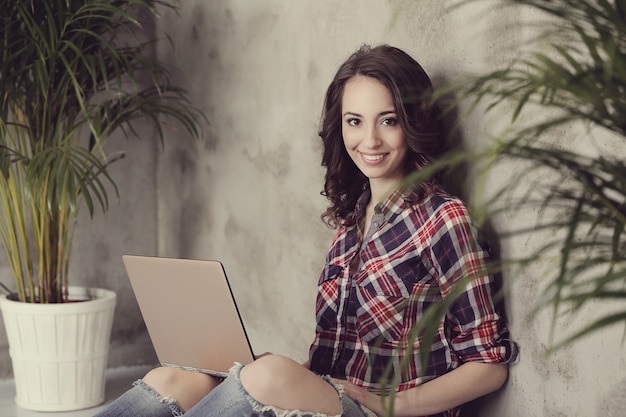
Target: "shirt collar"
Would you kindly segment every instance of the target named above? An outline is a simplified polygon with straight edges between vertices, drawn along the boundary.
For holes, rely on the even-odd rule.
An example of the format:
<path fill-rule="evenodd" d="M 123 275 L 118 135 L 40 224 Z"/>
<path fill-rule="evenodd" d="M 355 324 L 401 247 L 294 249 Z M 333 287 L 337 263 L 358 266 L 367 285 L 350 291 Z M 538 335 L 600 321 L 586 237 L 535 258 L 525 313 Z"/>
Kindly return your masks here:
<path fill-rule="evenodd" d="M 419 185 L 408 186 L 402 186 L 393 191 L 383 202 L 377 204 L 375 208 L 375 213 L 383 213 L 385 221 L 390 221 L 392 217 L 396 215 L 405 209 L 417 203 L 423 198 L 424 192 L 423 186 Z M 350 223 L 354 224 L 365 215 L 365 209 L 371 197 L 371 192 L 368 184 L 364 189 L 356 204 L 355 209 L 351 216 Z"/>

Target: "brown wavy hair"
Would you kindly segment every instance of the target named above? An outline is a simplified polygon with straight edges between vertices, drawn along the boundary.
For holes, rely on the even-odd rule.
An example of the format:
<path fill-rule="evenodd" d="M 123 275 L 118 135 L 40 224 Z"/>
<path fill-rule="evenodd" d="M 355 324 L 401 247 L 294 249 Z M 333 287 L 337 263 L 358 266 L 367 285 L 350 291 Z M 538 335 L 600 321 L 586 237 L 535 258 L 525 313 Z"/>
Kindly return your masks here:
<path fill-rule="evenodd" d="M 405 162 L 405 176 L 426 166 L 435 160 L 443 152 L 443 133 L 440 110 L 432 101 L 432 82 L 419 63 L 402 50 L 388 45 L 372 47 L 365 45 L 350 56 L 339 68 L 326 93 L 319 134 L 323 142 L 323 151 L 322 164 L 326 169 L 324 190 L 320 193 L 330 201 L 330 205 L 322 215 L 322 219 L 328 226 L 333 228 L 349 219 L 359 197 L 368 183 L 368 179 L 360 171 L 351 159 L 343 143 L 341 110 L 344 87 L 349 78 L 360 75 L 376 79 L 386 86 L 391 93 L 398 121 L 404 132 L 409 150 Z M 436 176 L 431 179 L 430 183 L 437 181 Z"/>

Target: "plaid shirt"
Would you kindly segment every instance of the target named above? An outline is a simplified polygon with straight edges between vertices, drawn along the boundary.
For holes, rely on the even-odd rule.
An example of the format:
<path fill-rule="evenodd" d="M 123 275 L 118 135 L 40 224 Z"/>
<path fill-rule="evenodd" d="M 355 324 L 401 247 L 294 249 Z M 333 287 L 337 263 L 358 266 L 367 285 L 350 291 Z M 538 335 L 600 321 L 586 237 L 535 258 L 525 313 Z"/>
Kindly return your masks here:
<path fill-rule="evenodd" d="M 463 203 L 439 189 L 432 191 L 397 191 L 376 207 L 369 233 L 364 236 L 357 225 L 364 215 L 364 208 L 370 197 L 368 189 L 360 199 L 352 219 L 340 226 L 327 257 L 325 267 L 320 277 L 316 308 L 317 321 L 316 336 L 310 348 L 310 367 L 315 372 L 349 380 L 376 393 L 381 393 L 384 387 L 381 382 L 387 366 L 392 366 L 392 375 L 400 379 L 398 391 L 412 388 L 455 369 L 464 362 L 508 363 L 516 358 L 517 349 L 493 303 L 494 279 L 483 272 L 489 254 L 483 249 Z M 427 367 L 422 369 L 420 359 L 420 338 L 411 337 L 411 331 L 429 306 L 442 300 L 453 291 L 453 286 L 464 277 L 477 277 L 463 282 L 464 290 L 448 310 L 431 343 L 431 354 Z M 440 416 L 455 416 L 459 410 L 450 410 Z M 406 354 L 408 362 L 401 362 Z"/>

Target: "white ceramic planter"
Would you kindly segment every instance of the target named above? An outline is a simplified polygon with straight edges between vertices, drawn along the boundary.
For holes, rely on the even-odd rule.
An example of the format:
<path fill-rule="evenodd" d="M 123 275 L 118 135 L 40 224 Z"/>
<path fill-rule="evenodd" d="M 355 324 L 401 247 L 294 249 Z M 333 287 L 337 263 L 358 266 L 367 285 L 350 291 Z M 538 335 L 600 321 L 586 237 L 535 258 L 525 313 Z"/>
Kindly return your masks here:
<path fill-rule="evenodd" d="M 93 298 L 87 301 L 58 304 L 32 304 L 9 300 L 6 296 L 0 297 L 0 305 L 8 338 L 16 389 L 16 404 L 22 408 L 39 411 L 67 411 L 92 407 L 104 403 L 104 387 L 110 336 L 116 300 L 115 292 L 103 289 L 70 287 L 71 297 L 76 299 Z"/>

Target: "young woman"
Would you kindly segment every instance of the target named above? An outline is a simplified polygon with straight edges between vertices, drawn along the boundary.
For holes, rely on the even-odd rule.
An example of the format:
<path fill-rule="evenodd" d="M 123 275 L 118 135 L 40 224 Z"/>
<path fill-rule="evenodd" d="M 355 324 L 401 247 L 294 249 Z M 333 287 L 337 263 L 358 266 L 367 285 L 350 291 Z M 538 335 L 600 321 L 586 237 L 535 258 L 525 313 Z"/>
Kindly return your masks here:
<path fill-rule="evenodd" d="M 435 176 L 418 184 L 407 184 L 407 176 L 426 167 L 441 153 L 443 140 L 439 112 L 430 100 L 432 84 L 421 66 L 402 50 L 385 45 L 372 48 L 363 46 L 340 67 L 327 91 L 320 134 L 324 147 L 322 163 L 326 168 L 324 192 L 331 204 L 323 216 L 328 225 L 338 228 L 320 278 L 317 300 L 317 325 L 307 364 L 299 364 L 284 356 L 266 355 L 244 367 L 236 365 L 223 383 L 203 374 L 169 368 L 156 368 L 98 416 L 113 416 L 277 416 L 335 416 L 358 417 L 382 416 L 390 388 L 394 390 L 394 416 L 456 416 L 464 403 L 500 388 L 508 376 L 508 365 L 518 353 L 493 302 L 494 279 L 484 271 L 489 255 L 481 245 L 463 202 L 442 190 Z M 428 307 L 454 294 L 454 298 L 429 345 L 430 356 L 424 367 L 421 362 L 422 339 L 411 332 Z"/>

